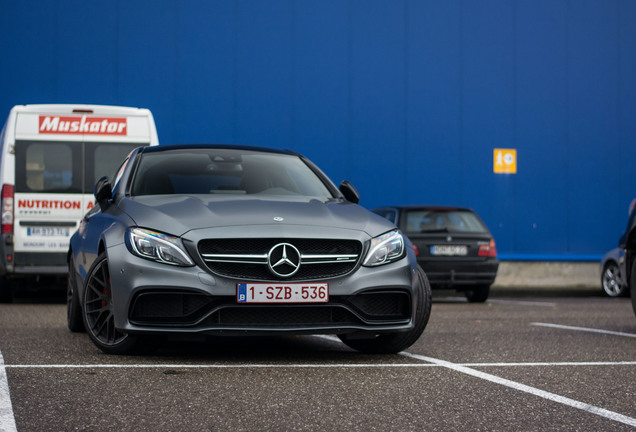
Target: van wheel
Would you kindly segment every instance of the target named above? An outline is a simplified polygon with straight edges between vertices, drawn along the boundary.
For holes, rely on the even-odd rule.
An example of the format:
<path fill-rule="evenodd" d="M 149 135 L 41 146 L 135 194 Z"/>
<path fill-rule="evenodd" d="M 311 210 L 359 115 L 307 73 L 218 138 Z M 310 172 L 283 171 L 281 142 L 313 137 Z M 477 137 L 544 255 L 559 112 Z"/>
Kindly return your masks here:
<path fill-rule="evenodd" d="M 123 354 L 131 352 L 135 347 L 137 338 L 121 331 L 115 327 L 110 276 L 107 256 L 103 251 L 90 268 L 84 287 L 82 314 L 86 331 L 95 345 L 107 354 Z"/>
<path fill-rule="evenodd" d="M 14 298 L 14 290 L 13 283 L 4 277 L 0 277 L 0 303 L 12 303 Z"/>
<path fill-rule="evenodd" d="M 74 270 L 73 259 L 70 257 L 69 264 L 69 269 L 67 281 L 67 325 L 70 331 L 75 332 L 84 332 L 85 330 L 78 296 L 75 271 Z"/>

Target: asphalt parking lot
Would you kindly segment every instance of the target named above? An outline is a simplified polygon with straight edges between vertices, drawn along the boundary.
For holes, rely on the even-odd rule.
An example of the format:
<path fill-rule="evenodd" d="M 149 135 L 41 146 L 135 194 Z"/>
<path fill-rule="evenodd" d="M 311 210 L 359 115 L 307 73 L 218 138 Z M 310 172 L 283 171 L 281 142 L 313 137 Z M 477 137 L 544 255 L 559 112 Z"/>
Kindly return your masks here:
<path fill-rule="evenodd" d="M 31 297 L 0 305 L 0 430 L 37 431 L 105 430 L 224 431 L 233 430 L 310 430 L 409 431 L 413 430 L 468 431 L 554 430 L 603 431 L 636 430 L 636 320 L 629 299 L 603 297 L 600 291 L 562 291 L 543 288 L 538 291 L 496 289 L 486 304 L 470 304 L 454 293 L 435 291 L 431 320 L 421 339 L 406 352 L 396 355 L 365 355 L 352 351 L 331 336 L 256 338 L 216 338 L 205 341 L 166 342 L 155 355 L 110 357 L 98 351 L 85 334 L 72 334 L 66 328 L 65 307 L 60 297 Z"/>

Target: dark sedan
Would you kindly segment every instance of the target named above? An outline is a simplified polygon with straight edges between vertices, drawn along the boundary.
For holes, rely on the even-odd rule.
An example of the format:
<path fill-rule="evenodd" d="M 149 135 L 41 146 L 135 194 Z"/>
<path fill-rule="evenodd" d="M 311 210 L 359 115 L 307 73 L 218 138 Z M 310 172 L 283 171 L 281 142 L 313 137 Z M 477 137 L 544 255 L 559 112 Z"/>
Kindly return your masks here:
<path fill-rule="evenodd" d="M 432 288 L 450 288 L 462 291 L 470 302 L 484 302 L 488 297 L 491 285 L 495 280 L 499 264 L 497 257 L 495 241 L 485 224 L 472 209 L 457 207 L 421 206 L 395 206 L 372 209 L 373 212 L 390 220 L 408 236 L 414 245 L 418 263 L 424 270 L 429 279 Z"/>
<path fill-rule="evenodd" d="M 626 229 L 619 241 L 619 248 L 624 249 L 624 269 L 625 271 L 623 279 L 631 293 L 631 301 L 634 312 L 636 315 L 636 209 L 636 198 L 631 203 L 629 209 L 629 217 Z"/>
<path fill-rule="evenodd" d="M 359 198 L 356 189 L 346 181 L 338 188 L 311 162 L 297 153 L 259 148 L 222 146 L 163 146 L 134 149 L 111 182 L 102 177 L 95 187 L 97 206 L 85 216 L 69 244 L 68 325 L 72 331 L 86 330 L 93 343 L 106 353 L 122 354 L 161 336 L 210 335 L 335 334 L 348 346 L 364 352 L 386 353 L 399 352 L 414 343 L 425 328 L 431 309 L 430 288 L 424 272 L 419 268 L 410 242 L 393 224 L 356 204 Z"/>

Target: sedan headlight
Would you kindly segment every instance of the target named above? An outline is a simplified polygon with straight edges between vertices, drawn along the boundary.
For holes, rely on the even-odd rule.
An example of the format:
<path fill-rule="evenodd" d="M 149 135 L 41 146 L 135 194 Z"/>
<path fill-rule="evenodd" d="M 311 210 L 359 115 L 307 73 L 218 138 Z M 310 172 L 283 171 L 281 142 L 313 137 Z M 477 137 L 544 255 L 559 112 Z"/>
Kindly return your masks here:
<path fill-rule="evenodd" d="M 370 247 L 363 263 L 364 266 L 376 266 L 389 263 L 401 259 L 405 253 L 404 239 L 402 234 L 398 231 L 393 231 L 374 238 L 371 241 Z"/>
<path fill-rule="evenodd" d="M 143 258 L 162 263 L 180 266 L 194 266 L 193 262 L 184 249 L 180 238 L 149 230 L 140 228 L 132 228 L 127 231 L 127 239 L 126 243 L 131 253 Z"/>

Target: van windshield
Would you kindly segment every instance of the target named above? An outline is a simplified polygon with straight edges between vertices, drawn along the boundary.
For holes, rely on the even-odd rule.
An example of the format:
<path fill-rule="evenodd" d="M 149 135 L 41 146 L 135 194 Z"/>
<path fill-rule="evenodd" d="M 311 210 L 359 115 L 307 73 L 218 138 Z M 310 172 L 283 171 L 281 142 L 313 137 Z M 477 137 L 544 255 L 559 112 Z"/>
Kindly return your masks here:
<path fill-rule="evenodd" d="M 16 180 L 15 187 L 17 193 L 92 193 L 94 185 L 99 178 L 106 175 L 112 178 L 118 168 L 130 151 L 140 145 L 131 143 L 98 143 L 35 141 L 16 141 Z"/>

